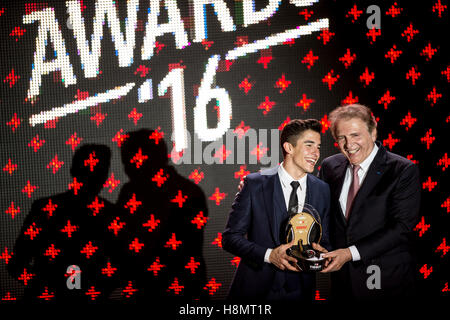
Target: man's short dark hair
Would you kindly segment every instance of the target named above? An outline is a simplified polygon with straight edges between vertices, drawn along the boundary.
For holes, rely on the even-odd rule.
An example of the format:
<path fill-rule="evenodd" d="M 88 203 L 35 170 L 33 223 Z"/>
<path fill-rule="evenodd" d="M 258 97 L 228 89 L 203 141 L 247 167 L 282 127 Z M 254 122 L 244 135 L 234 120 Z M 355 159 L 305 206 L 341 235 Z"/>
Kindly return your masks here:
<path fill-rule="evenodd" d="M 300 119 L 294 119 L 289 122 L 283 129 L 281 133 L 280 141 L 281 147 L 283 153 L 283 157 L 287 156 L 285 151 L 283 145 L 287 141 L 295 147 L 297 141 L 303 133 L 304 131 L 308 130 L 312 130 L 320 134 L 322 128 L 321 124 L 318 120 L 314 119 L 308 119 L 304 120 Z"/>
<path fill-rule="evenodd" d="M 358 118 L 365 122 L 367 126 L 370 133 L 377 127 L 377 123 L 373 114 L 371 110 L 366 106 L 359 104 L 351 104 L 349 105 L 341 106 L 333 110 L 329 115 L 329 120 L 331 124 L 330 128 L 333 136 L 336 140 L 336 124 L 338 120 L 346 120 L 354 118 Z"/>

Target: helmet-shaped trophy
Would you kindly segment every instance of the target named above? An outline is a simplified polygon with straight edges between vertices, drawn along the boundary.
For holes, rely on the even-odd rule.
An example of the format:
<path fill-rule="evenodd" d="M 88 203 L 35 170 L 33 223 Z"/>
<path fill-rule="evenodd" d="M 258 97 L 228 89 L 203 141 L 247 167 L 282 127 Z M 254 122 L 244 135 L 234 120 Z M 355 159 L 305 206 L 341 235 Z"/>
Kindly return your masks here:
<path fill-rule="evenodd" d="M 320 216 L 315 208 L 308 204 L 305 204 L 301 210 L 296 209 L 288 214 L 290 214 L 286 229 L 287 244 L 288 243 L 294 240 L 295 244 L 287 250 L 287 254 L 297 259 L 297 267 L 304 271 L 320 271 L 324 268 L 325 258 L 323 258 L 321 253 L 312 247 L 312 243 L 316 243 L 319 244 L 322 236 L 322 229 Z"/>

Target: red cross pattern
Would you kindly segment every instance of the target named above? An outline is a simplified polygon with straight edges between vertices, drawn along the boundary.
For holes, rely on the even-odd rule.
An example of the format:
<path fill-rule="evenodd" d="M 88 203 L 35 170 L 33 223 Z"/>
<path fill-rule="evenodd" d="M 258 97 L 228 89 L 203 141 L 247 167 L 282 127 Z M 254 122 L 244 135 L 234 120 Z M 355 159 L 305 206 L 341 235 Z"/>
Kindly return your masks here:
<path fill-rule="evenodd" d="M 442 241 L 436 249 L 435 252 L 443 251 L 442 252 L 441 258 L 445 256 L 448 252 L 450 250 L 450 246 L 447 246 L 446 243 L 446 238 L 444 237 Z"/>
<path fill-rule="evenodd" d="M 2 258 L 5 262 L 5 264 L 8 264 L 9 263 L 9 259 L 11 259 L 13 254 L 13 252 L 9 253 L 7 247 L 5 247 L 5 248 L 1 255 L 0 256 L 0 260 L 2 260 Z"/>
<path fill-rule="evenodd" d="M 269 100 L 271 99 L 267 96 L 266 96 L 264 101 L 258 106 L 258 109 L 262 109 L 263 110 L 263 114 L 265 115 L 269 112 L 270 112 L 273 107 L 276 103 L 272 101 Z"/>
<path fill-rule="evenodd" d="M 393 133 L 389 133 L 388 136 L 388 138 L 383 140 L 383 144 L 384 146 L 388 146 L 390 150 L 399 142 L 400 142 L 400 139 L 393 138 Z"/>
<path fill-rule="evenodd" d="M 122 291 L 126 298 L 129 298 L 135 294 L 138 290 L 134 288 L 133 287 L 133 281 L 128 281 L 128 283 L 126 287 Z"/>
<path fill-rule="evenodd" d="M 47 249 L 44 254 L 45 256 L 49 257 L 50 260 L 52 260 L 59 254 L 61 250 L 56 248 L 55 248 L 54 244 L 51 244 Z"/>
<path fill-rule="evenodd" d="M 65 143 L 71 147 L 72 151 L 74 151 L 81 142 L 84 139 L 79 137 L 78 137 L 76 132 L 74 132 L 71 136 Z"/>
<path fill-rule="evenodd" d="M 430 192 L 434 189 L 437 184 L 437 182 L 436 181 L 432 181 L 430 175 L 427 180 L 422 184 L 422 188 L 424 189 L 428 189 L 429 193 Z"/>
<path fill-rule="evenodd" d="M 191 221 L 192 224 L 196 225 L 196 226 L 197 229 L 201 229 L 207 222 L 209 218 L 204 216 L 203 213 L 203 211 L 200 211 Z"/>
<path fill-rule="evenodd" d="M 33 222 L 24 233 L 24 234 L 29 236 L 30 240 L 34 240 L 40 232 L 43 229 L 36 226 L 35 222 Z"/>
<path fill-rule="evenodd" d="M 101 271 L 102 274 L 107 276 L 108 277 L 112 277 L 112 276 L 117 270 L 117 268 L 113 267 L 112 266 L 110 262 L 108 261 L 106 265 L 106 267 L 102 268 Z"/>
<path fill-rule="evenodd" d="M 236 267 L 238 267 L 241 260 L 241 258 L 237 256 L 236 256 L 231 260 L 231 264 L 235 266 Z"/>
<path fill-rule="evenodd" d="M 164 132 L 160 131 L 161 129 L 159 126 L 157 129 L 153 131 L 151 135 L 149 137 L 150 140 L 153 140 L 156 145 L 158 145 L 160 140 L 164 138 Z"/>
<path fill-rule="evenodd" d="M 197 184 L 202 180 L 204 179 L 204 173 L 199 171 L 199 169 L 195 169 L 194 171 L 190 173 L 189 178 L 190 179 L 194 181 Z"/>
<path fill-rule="evenodd" d="M 216 186 L 215 191 L 209 198 L 211 200 L 215 201 L 216 205 L 219 206 L 221 201 L 227 196 L 227 194 L 220 191 L 218 187 L 217 188 Z"/>
<path fill-rule="evenodd" d="M 20 208 L 19 206 L 15 207 L 14 202 L 11 202 L 11 203 L 7 210 L 5 210 L 5 213 L 11 215 L 11 218 L 14 219 L 17 214 L 20 213 Z"/>
<path fill-rule="evenodd" d="M 120 129 L 115 135 L 112 139 L 112 141 L 117 143 L 118 147 L 121 147 L 123 143 L 129 136 L 128 134 L 124 134 L 123 131 L 123 129 Z"/>
<path fill-rule="evenodd" d="M 405 126 L 407 131 L 411 128 L 414 123 L 417 122 L 417 118 L 412 117 L 410 112 L 408 112 L 408 114 L 401 120 L 400 125 L 404 125 Z"/>
<path fill-rule="evenodd" d="M 29 281 L 32 280 L 35 275 L 36 274 L 28 273 L 26 268 L 24 268 L 24 270 L 20 276 L 19 275 L 18 280 L 23 281 L 24 285 L 27 286 Z"/>
<path fill-rule="evenodd" d="M 138 151 L 133 157 L 130 161 L 130 163 L 134 163 L 137 169 L 139 169 L 148 158 L 148 156 L 143 154 L 142 153 L 142 149 L 140 148 L 139 147 Z"/>
<path fill-rule="evenodd" d="M 142 201 L 137 200 L 136 198 L 136 194 L 134 192 L 129 200 L 124 206 L 127 210 L 128 208 L 130 212 L 130 214 L 134 214 L 136 211 L 138 207 L 142 205 Z"/>
<path fill-rule="evenodd" d="M 79 226 L 73 225 L 72 226 L 70 220 L 68 220 L 66 225 L 65 225 L 63 229 L 59 230 L 62 231 L 60 232 L 67 233 L 68 238 L 70 238 L 72 237 L 72 233 L 78 230 Z"/>
<path fill-rule="evenodd" d="M 331 70 L 328 74 L 324 76 L 324 77 L 322 80 L 323 83 L 327 83 L 329 90 L 331 91 L 332 86 L 335 84 L 340 77 L 337 73 L 337 75 L 334 75 L 334 70 Z"/>
<path fill-rule="evenodd" d="M 438 166 L 442 166 L 442 171 L 445 171 L 448 167 L 450 164 L 450 158 L 449 160 L 448 156 L 446 152 L 443 157 L 439 159 L 439 161 L 437 163 Z"/>
<path fill-rule="evenodd" d="M 127 224 L 125 222 L 121 222 L 119 217 L 117 217 L 109 224 L 108 229 L 109 230 L 114 233 L 115 236 L 117 236 L 119 231 L 124 228 L 123 227 Z"/>
<path fill-rule="evenodd" d="M 306 56 L 302 59 L 302 63 L 307 65 L 308 71 L 312 67 L 319 58 L 319 57 L 314 55 L 312 50 L 310 50 Z"/>
<path fill-rule="evenodd" d="M 100 210 L 104 208 L 104 206 L 105 206 L 103 201 L 100 202 L 98 196 L 96 196 L 93 202 L 87 205 L 87 208 L 91 210 L 92 211 L 92 215 L 95 216 L 98 214 L 99 214 Z"/>
<path fill-rule="evenodd" d="M 178 192 L 175 198 L 171 199 L 170 202 L 175 203 L 177 203 L 179 208 L 181 208 L 183 207 L 183 203 L 187 201 L 185 200 L 189 197 L 187 195 L 183 195 L 181 190 L 178 190 Z"/>
<path fill-rule="evenodd" d="M 11 160 L 12 159 L 8 159 L 8 163 L 3 167 L 3 171 L 4 171 L 10 174 L 11 176 L 16 169 L 17 171 L 17 164 L 13 164 Z"/>
<path fill-rule="evenodd" d="M 346 69 L 354 62 L 356 58 L 356 54 L 352 53 L 354 54 L 351 53 L 349 48 L 347 48 L 346 52 L 343 56 L 338 59 L 343 63 Z"/>
<path fill-rule="evenodd" d="M 386 15 L 390 15 L 393 19 L 394 18 L 400 15 L 402 10 L 404 10 L 401 8 L 396 6 L 398 5 L 397 2 L 393 2 L 395 3 L 386 11 Z"/>
<path fill-rule="evenodd" d="M 139 253 L 140 251 L 144 246 L 144 244 L 139 242 L 139 240 L 140 239 L 136 238 L 129 244 L 129 249 L 130 251 L 134 251 L 135 253 Z"/>
<path fill-rule="evenodd" d="M 93 245 L 91 241 L 89 241 L 82 249 L 80 252 L 84 254 L 85 254 L 87 259 L 90 259 L 95 252 L 97 251 L 98 247 Z"/>
<path fill-rule="evenodd" d="M 433 136 L 432 135 L 432 130 L 431 128 L 426 132 L 425 136 L 420 139 L 423 144 L 424 142 L 427 146 L 427 150 L 431 149 L 430 148 L 430 145 L 434 142 L 436 138 Z"/>
<path fill-rule="evenodd" d="M 184 288 L 184 286 L 180 285 L 178 279 L 179 278 L 174 278 L 174 280 L 170 286 L 169 286 L 167 291 L 173 290 L 173 292 L 177 295 L 179 295 Z"/>
<path fill-rule="evenodd" d="M 78 195 L 78 191 L 80 190 L 83 185 L 83 183 L 77 181 L 76 177 L 74 177 L 72 183 L 69 184 L 69 190 L 73 190 L 74 194 L 74 195 Z"/>
<path fill-rule="evenodd" d="M 419 233 L 419 237 L 422 237 L 425 232 L 429 229 L 431 225 L 430 224 L 426 224 L 423 215 L 419 223 L 415 226 L 414 231 L 418 231 Z"/>
<path fill-rule="evenodd" d="M 254 85 L 254 82 L 250 82 L 249 79 L 251 77 L 247 76 L 239 85 L 239 89 L 244 91 L 246 95 L 251 90 L 253 85 Z"/>
<path fill-rule="evenodd" d="M 15 132 L 15 130 L 19 127 L 21 123 L 21 119 L 18 117 L 16 113 L 15 112 L 11 120 L 6 123 L 9 127 L 10 126 L 12 131 Z"/>
<path fill-rule="evenodd" d="M 358 19 L 363 13 L 363 11 L 358 9 L 356 4 L 354 4 L 354 6 L 347 12 L 346 17 L 350 18 L 352 19 L 352 23 L 356 22 Z"/>
<path fill-rule="evenodd" d="M 152 177 L 151 181 L 152 181 L 156 183 L 158 187 L 160 187 L 167 181 L 169 176 L 168 174 L 164 175 L 164 171 L 162 168 Z"/>
<path fill-rule="evenodd" d="M 303 92 L 302 97 L 300 100 L 295 106 L 302 107 L 304 111 L 308 110 L 312 102 L 313 103 L 316 101 L 313 99 L 308 99 L 305 93 L 304 94 Z"/>
<path fill-rule="evenodd" d="M 397 46 L 394 44 L 392 48 L 385 54 L 385 58 L 390 59 L 391 64 L 393 64 L 397 59 L 403 52 L 402 50 L 397 50 Z"/>
<path fill-rule="evenodd" d="M 195 257 L 191 257 L 188 263 L 185 267 L 186 269 L 190 270 L 190 271 L 191 274 L 195 274 L 197 268 L 199 267 L 200 263 L 195 261 L 194 258 Z"/>
<path fill-rule="evenodd" d="M 128 114 L 128 118 L 133 121 L 134 125 L 136 126 L 138 121 L 142 118 L 143 114 L 138 112 L 136 108 L 132 108 L 134 109 Z"/>
<path fill-rule="evenodd" d="M 64 162 L 59 160 L 58 157 L 58 155 L 55 155 L 55 156 L 50 162 L 47 166 L 47 169 L 51 169 L 54 175 L 60 168 L 61 168 L 64 163 Z"/>
<path fill-rule="evenodd" d="M 213 245 L 217 245 L 218 247 L 222 248 L 222 233 L 218 232 L 220 233 L 217 233 L 217 236 L 212 243 Z"/>
<path fill-rule="evenodd" d="M 90 173 L 91 172 L 93 172 L 95 167 L 99 162 L 100 160 L 96 158 L 95 150 L 89 154 L 89 158 L 85 160 L 84 161 L 84 165 L 85 167 L 89 166 Z"/>
<path fill-rule="evenodd" d="M 169 248 L 175 251 L 182 243 L 182 241 L 177 240 L 176 237 L 175 233 L 172 233 L 172 235 L 170 239 L 168 240 L 164 246 L 164 247 Z"/>
<path fill-rule="evenodd" d="M 288 88 L 291 83 L 291 81 L 290 80 L 286 80 L 284 73 L 283 73 L 281 77 L 281 78 L 278 79 L 275 84 L 275 88 L 279 88 L 280 89 L 279 92 L 282 93 Z"/>
<path fill-rule="evenodd" d="M 426 265 L 425 263 L 420 269 L 420 273 L 422 273 L 425 280 L 426 279 L 430 276 L 429 275 L 433 272 L 433 269 L 431 265 L 428 269 L 427 263 Z"/>
<path fill-rule="evenodd" d="M 387 90 L 382 97 L 378 100 L 378 104 L 382 104 L 384 105 L 384 109 L 387 109 L 388 106 L 391 102 L 396 100 L 396 97 L 391 95 L 389 90 Z"/>
<path fill-rule="evenodd" d="M 49 292 L 49 290 L 47 286 L 43 289 L 45 290 L 41 293 L 42 294 L 38 296 L 38 298 L 48 301 L 54 298 L 55 297 L 54 292 Z"/>
<path fill-rule="evenodd" d="M 150 219 L 146 222 L 142 224 L 143 227 L 147 227 L 149 232 L 151 232 L 156 229 L 156 228 L 160 222 L 160 220 L 159 219 L 155 219 L 155 217 L 152 213 L 150 216 Z"/>
<path fill-rule="evenodd" d="M 37 152 L 42 146 L 45 142 L 45 140 L 39 138 L 39 135 L 36 135 L 31 141 L 28 145 L 29 147 L 33 148 L 34 152 Z"/>
<path fill-rule="evenodd" d="M 90 296 L 90 299 L 94 301 L 101 293 L 102 292 L 97 291 L 94 286 L 92 286 L 87 290 L 89 291 L 85 292 L 85 295 Z"/>
<path fill-rule="evenodd" d="M 164 267 L 166 267 L 166 266 L 160 263 L 160 258 L 158 257 L 156 257 L 156 259 L 150 266 L 147 270 L 148 271 L 153 272 L 153 275 L 156 276 L 157 276 L 160 270 Z"/>
<path fill-rule="evenodd" d="M 219 288 L 222 284 L 217 282 L 215 278 L 214 277 L 205 285 L 204 290 L 207 290 L 209 294 L 210 295 L 214 295 Z"/>

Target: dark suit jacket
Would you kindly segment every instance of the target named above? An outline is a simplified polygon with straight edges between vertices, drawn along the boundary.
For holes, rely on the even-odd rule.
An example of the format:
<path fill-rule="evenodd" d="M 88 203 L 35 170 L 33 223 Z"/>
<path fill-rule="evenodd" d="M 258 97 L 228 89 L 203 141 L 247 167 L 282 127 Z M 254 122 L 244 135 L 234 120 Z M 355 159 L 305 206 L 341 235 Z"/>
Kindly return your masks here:
<path fill-rule="evenodd" d="M 411 238 L 413 229 L 417 222 L 420 203 L 420 181 L 418 168 L 410 161 L 398 155 L 389 152 L 377 141 L 379 149 L 355 198 L 348 220 L 344 218 L 340 204 L 339 199 L 347 167 L 349 163 L 346 157 L 340 153 L 327 158 L 323 162 L 319 175 L 322 179 L 330 185 L 331 193 L 330 234 L 331 245 L 336 249 L 355 245 L 361 256 L 361 261 L 347 263 L 340 271 L 333 274 L 333 290 L 337 289 L 339 298 L 349 293 L 354 298 L 366 298 L 394 296 L 401 296 L 412 292 L 414 275 L 413 260 L 413 254 L 411 246 Z M 376 265 L 380 267 L 381 275 L 381 290 L 368 289 L 366 283 L 370 275 L 367 270 L 368 265 Z"/>
<path fill-rule="evenodd" d="M 271 289 L 276 290 L 285 286 L 288 279 L 300 282 L 300 287 L 304 282 L 312 283 L 314 275 L 280 270 L 273 265 L 264 262 L 264 256 L 268 248 L 274 248 L 286 242 L 282 220 L 287 211 L 281 185 L 277 171 L 278 166 L 264 172 L 248 174 L 242 189 L 236 196 L 222 239 L 222 245 L 225 250 L 242 258 L 228 294 L 231 299 L 265 299 Z M 329 247 L 328 232 L 328 217 L 330 198 L 330 193 L 328 185 L 312 175 L 308 174 L 307 179 L 307 185 L 305 202 L 316 208 L 320 215 L 323 228 L 323 234 L 321 243 L 324 247 Z"/>

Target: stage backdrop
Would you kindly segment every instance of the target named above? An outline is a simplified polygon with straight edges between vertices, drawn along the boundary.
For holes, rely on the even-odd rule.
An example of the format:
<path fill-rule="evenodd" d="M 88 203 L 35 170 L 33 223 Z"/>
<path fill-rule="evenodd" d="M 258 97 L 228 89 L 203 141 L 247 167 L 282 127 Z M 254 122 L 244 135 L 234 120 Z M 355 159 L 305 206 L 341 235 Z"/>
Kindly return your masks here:
<path fill-rule="evenodd" d="M 450 116 L 447 108 L 450 76 L 447 45 L 448 9 L 446 0 L 420 1 L 417 5 L 410 1 L 267 1 L 242 0 L 144 1 L 48 1 L 35 2 L 9 1 L 0 4 L 1 69 L 0 230 L 0 296 L 3 302 L 20 300 L 30 275 L 25 271 L 17 279 L 10 276 L 6 268 L 15 253 L 14 244 L 34 200 L 77 188 L 69 170 L 76 147 L 91 143 L 107 144 L 113 154 L 108 178 L 100 195 L 114 203 L 128 179 L 121 161 L 121 146 L 130 132 L 143 128 L 155 129 L 152 140 L 166 142 L 170 164 L 182 175 L 201 188 L 207 203 L 207 213 L 198 213 L 191 219 L 192 227 L 203 232 L 203 254 L 207 278 L 202 290 L 214 300 L 225 297 L 239 260 L 221 249 L 221 236 L 240 180 L 248 173 L 279 164 L 282 160 L 278 142 L 279 132 L 291 118 L 317 118 L 323 125 L 321 159 L 338 152 L 329 130 L 328 114 L 335 106 L 359 102 L 369 106 L 378 120 L 378 138 L 388 149 L 415 162 L 421 170 L 422 194 L 420 222 L 415 229 L 418 258 L 416 274 L 422 291 L 431 296 L 448 296 L 448 222 L 450 215 L 448 136 Z M 316 300 L 329 298 L 327 278 L 321 278 L 316 293 Z M 184 284 L 174 280 L 166 290 L 173 294 L 183 294 Z M 181 206 L 188 195 L 181 189 L 168 197 Z M 194 274 L 200 266 L 186 257 L 181 263 Z M 163 185 L 168 177 L 164 171 L 153 178 L 155 185 Z M 177 248 L 176 237 L 160 240 L 169 247 Z M 41 214 L 58 213 L 51 202 Z M 42 299 L 51 299 L 51 292 L 42 292 Z M 136 154 L 136 161 L 145 161 L 145 155 Z M 31 237 L 37 230 L 27 230 Z"/>

